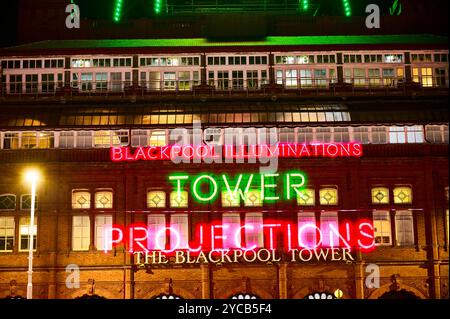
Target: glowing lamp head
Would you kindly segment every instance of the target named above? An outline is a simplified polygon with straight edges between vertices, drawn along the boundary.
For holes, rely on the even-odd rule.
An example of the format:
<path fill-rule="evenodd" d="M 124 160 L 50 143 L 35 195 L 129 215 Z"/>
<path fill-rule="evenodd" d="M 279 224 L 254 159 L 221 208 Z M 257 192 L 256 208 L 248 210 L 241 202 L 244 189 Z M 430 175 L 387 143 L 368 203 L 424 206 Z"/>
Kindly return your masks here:
<path fill-rule="evenodd" d="M 30 183 L 36 183 L 39 181 L 40 177 L 40 172 L 35 169 L 30 169 L 25 172 L 25 180 Z"/>

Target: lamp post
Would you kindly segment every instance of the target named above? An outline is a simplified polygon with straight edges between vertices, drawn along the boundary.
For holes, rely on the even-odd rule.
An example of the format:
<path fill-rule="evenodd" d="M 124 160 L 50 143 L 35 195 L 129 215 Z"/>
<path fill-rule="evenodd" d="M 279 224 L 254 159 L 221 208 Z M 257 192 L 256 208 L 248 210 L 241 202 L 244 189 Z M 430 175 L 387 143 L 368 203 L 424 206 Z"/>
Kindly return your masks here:
<path fill-rule="evenodd" d="M 32 299 L 32 292 L 33 286 L 32 282 L 33 264 L 34 237 L 34 222 L 35 208 L 36 186 L 39 179 L 39 174 L 37 170 L 28 170 L 25 175 L 26 181 L 31 184 L 31 205 L 30 212 L 29 237 L 29 246 L 28 269 L 27 294 L 27 299 Z"/>

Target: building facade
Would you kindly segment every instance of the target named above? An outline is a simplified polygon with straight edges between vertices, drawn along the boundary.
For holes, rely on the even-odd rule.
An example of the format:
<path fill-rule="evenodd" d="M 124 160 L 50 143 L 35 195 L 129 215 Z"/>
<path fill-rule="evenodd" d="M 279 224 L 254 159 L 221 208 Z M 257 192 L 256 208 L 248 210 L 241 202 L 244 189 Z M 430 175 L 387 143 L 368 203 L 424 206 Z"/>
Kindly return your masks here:
<path fill-rule="evenodd" d="M 38 186 L 34 235 L 34 298 L 60 298 L 97 297 L 127 299 L 176 298 L 263 298 L 267 299 L 332 298 L 361 299 L 394 298 L 448 299 L 448 247 L 449 243 L 448 176 L 448 38 L 426 35 L 397 36 L 273 37 L 251 42 L 216 42 L 203 39 L 46 41 L 1 50 L 0 151 L 0 297 L 26 296 L 31 198 L 29 186 L 22 181 L 23 170 L 31 166 L 39 168 L 42 178 Z M 369 251 L 354 250 L 347 256 L 294 260 L 288 258 L 227 262 L 141 263 L 124 242 L 113 245 L 105 230 L 139 224 L 158 233 L 159 227 L 172 227 L 155 240 L 153 249 L 189 248 L 199 240 L 198 226 L 219 221 L 229 229 L 281 220 L 297 229 L 313 224 L 322 229 L 346 221 L 370 221 L 374 245 Z M 230 135 L 237 145 L 265 145 L 347 147 L 358 144 L 362 151 L 355 156 L 329 152 L 324 156 L 279 156 L 276 163 L 278 176 L 288 176 L 290 172 L 302 172 L 305 177 L 303 188 L 290 198 L 283 177 L 265 185 L 253 184 L 239 197 L 230 198 L 223 188 L 204 201 L 209 188 L 196 190 L 194 179 L 199 176 L 259 176 L 261 162 L 192 163 L 150 158 L 153 150 L 176 145 L 208 145 L 225 146 Z M 242 228 L 225 247 L 238 249 L 251 242 L 259 249 L 269 246 L 282 255 L 289 250 L 290 233 Z M 172 181 L 182 174 L 188 179 L 182 188 Z M 173 133 L 175 128 L 184 128 L 178 140 Z M 133 155 L 140 150 L 147 153 L 138 160 Z M 268 130 L 276 139 L 264 139 Z M 319 233 L 309 233 L 317 243 Z M 267 196 L 267 187 L 278 191 Z"/>

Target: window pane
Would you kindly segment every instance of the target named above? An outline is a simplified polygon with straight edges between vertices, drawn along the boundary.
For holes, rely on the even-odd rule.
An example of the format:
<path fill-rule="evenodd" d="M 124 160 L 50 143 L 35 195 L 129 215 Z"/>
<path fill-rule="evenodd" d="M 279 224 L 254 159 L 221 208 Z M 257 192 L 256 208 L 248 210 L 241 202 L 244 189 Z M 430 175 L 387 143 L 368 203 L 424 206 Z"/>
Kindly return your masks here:
<path fill-rule="evenodd" d="M 315 204 L 315 190 L 313 189 L 302 189 L 304 190 L 300 190 L 297 194 L 297 204 L 300 206 L 314 206 Z"/>
<path fill-rule="evenodd" d="M 245 231 L 246 248 L 250 248 L 256 246 L 256 248 L 260 248 L 264 247 L 263 224 L 263 213 L 247 213 L 245 216 L 245 225 L 249 226 Z"/>
<path fill-rule="evenodd" d="M 339 230 L 338 219 L 338 212 L 322 212 L 320 219 L 320 227 L 323 238 L 322 245 L 325 247 L 339 247 L 339 236 L 335 232 Z"/>
<path fill-rule="evenodd" d="M 393 195 L 394 193 L 394 203 L 397 204 L 412 204 L 412 189 L 409 187 L 396 187 L 398 188 L 394 188 Z"/>
<path fill-rule="evenodd" d="M 311 212 L 305 213 L 307 212 L 298 213 L 298 242 L 300 247 L 309 248 L 315 247 L 317 244 L 317 229 L 313 227 L 316 226 L 316 222 L 315 213 Z"/>
<path fill-rule="evenodd" d="M 147 194 L 147 207 L 150 208 L 161 208 L 166 207 L 166 195 L 164 191 L 149 191 Z"/>
<path fill-rule="evenodd" d="M 170 220 L 170 226 L 173 230 L 171 230 L 170 235 L 170 249 L 188 249 L 188 243 L 189 235 L 188 231 L 189 227 L 188 220 L 188 214 L 172 214 Z"/>
<path fill-rule="evenodd" d="M 390 212 L 383 212 L 377 211 L 373 213 L 373 221 L 375 241 L 375 245 L 392 245 L 391 231 L 391 227 Z"/>
<path fill-rule="evenodd" d="M 396 228 L 397 246 L 409 246 L 414 244 L 414 232 L 413 217 L 412 212 L 408 211 L 404 211 L 402 212 L 396 212 L 395 218 L 396 220 Z"/>
<path fill-rule="evenodd" d="M 15 228 L 15 224 L 14 217 L 0 217 L 0 251 L 5 252 L 12 252 L 13 250 L 14 242 Z"/>
<path fill-rule="evenodd" d="M 0 195 L 0 210 L 15 210 L 16 208 L 16 197 L 15 195 L 7 194 L 3 194 L 5 195 Z"/>
<path fill-rule="evenodd" d="M 238 248 L 241 244 L 241 239 L 239 236 L 235 236 L 237 231 L 241 227 L 240 220 L 240 215 L 237 213 L 225 213 L 222 217 L 222 221 L 223 229 L 222 227 L 223 243 L 223 248 Z"/>
<path fill-rule="evenodd" d="M 188 193 L 185 191 L 176 192 L 178 191 L 172 191 L 170 194 L 170 207 L 177 208 L 184 208 L 188 207 Z"/>
<path fill-rule="evenodd" d="M 245 206 L 254 207 L 258 207 L 262 206 L 262 204 L 261 191 L 258 189 L 250 189 L 245 195 Z"/>
<path fill-rule="evenodd" d="M 323 205 L 337 205 L 338 203 L 338 193 L 337 189 L 333 188 L 322 188 L 324 189 L 320 189 L 319 196 L 320 194 L 320 204 Z"/>
<path fill-rule="evenodd" d="M 241 198 L 238 192 L 237 191 L 236 196 L 233 196 L 233 194 L 231 191 L 231 195 L 228 191 L 224 190 L 226 191 L 222 191 L 222 197 L 221 195 L 222 201 L 222 207 L 239 207 L 240 205 L 240 200 Z"/>
<path fill-rule="evenodd" d="M 89 192 L 83 191 L 73 191 L 72 196 L 72 208 L 75 209 L 89 209 L 91 206 L 91 196 Z"/>
<path fill-rule="evenodd" d="M 32 233 L 33 237 L 33 251 L 37 250 L 36 249 L 37 239 L 37 219 L 35 216 L 34 221 L 34 226 L 32 230 L 31 231 L 30 222 L 30 217 L 21 217 L 19 220 L 19 237 L 20 235 L 19 251 L 28 251 L 29 249 L 29 238 Z"/>
<path fill-rule="evenodd" d="M 89 250 L 90 242 L 90 221 L 89 216 L 73 216 L 72 225 L 72 249 L 76 251 L 85 251 Z"/>
<path fill-rule="evenodd" d="M 147 244 L 147 249 L 151 250 L 158 249 L 165 249 L 166 243 L 166 236 L 164 231 L 162 231 L 166 226 L 165 215 L 159 215 L 150 214 L 147 218 L 148 239 Z M 156 240 L 159 242 L 157 246 Z M 157 234 L 159 236 L 156 238 Z"/>
<path fill-rule="evenodd" d="M 95 193 L 95 208 L 100 209 L 106 208 L 107 209 L 113 208 L 113 193 L 110 191 L 101 191 Z"/>
<path fill-rule="evenodd" d="M 371 192 L 372 200 L 372 204 L 389 204 L 389 189 L 387 188 L 380 187 L 376 188 L 373 188 Z"/>
<path fill-rule="evenodd" d="M 99 215 L 95 217 L 95 246 L 97 250 L 102 250 L 106 251 L 112 249 L 112 215 Z"/>

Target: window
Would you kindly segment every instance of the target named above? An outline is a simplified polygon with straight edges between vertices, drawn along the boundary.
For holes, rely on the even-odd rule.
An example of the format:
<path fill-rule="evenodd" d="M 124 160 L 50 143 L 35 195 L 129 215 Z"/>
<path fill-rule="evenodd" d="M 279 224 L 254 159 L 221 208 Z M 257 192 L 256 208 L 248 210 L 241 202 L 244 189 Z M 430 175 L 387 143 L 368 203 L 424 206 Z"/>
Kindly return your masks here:
<path fill-rule="evenodd" d="M 412 204 L 412 188 L 410 187 L 396 187 L 393 192 L 394 198 L 394 203 L 397 204 Z"/>
<path fill-rule="evenodd" d="M 112 219 L 112 215 L 96 215 L 95 218 L 95 246 L 97 250 L 102 250 L 107 251 L 112 249 L 112 226 L 113 224 Z"/>
<path fill-rule="evenodd" d="M 240 221 L 240 213 L 224 213 L 222 216 L 222 223 L 223 227 L 222 229 L 223 243 L 222 248 L 239 248 L 241 244 L 241 238 L 235 235 L 241 226 Z"/>
<path fill-rule="evenodd" d="M 93 139 L 92 134 L 92 132 L 77 132 L 76 141 L 76 147 L 79 148 L 91 148 L 92 146 Z"/>
<path fill-rule="evenodd" d="M 364 144 L 368 144 L 370 140 L 369 139 L 369 128 L 365 127 L 355 127 L 353 130 L 353 142 L 358 142 Z"/>
<path fill-rule="evenodd" d="M 361 68 L 355 68 L 354 70 L 353 68 L 354 84 L 356 86 L 364 86 L 366 83 L 366 70 Z"/>
<path fill-rule="evenodd" d="M 444 143 L 443 132 L 442 126 L 427 126 L 426 129 L 426 138 L 427 142 L 432 143 L 437 143 L 435 144 Z"/>
<path fill-rule="evenodd" d="M 148 144 L 148 131 L 144 130 L 132 130 L 131 133 L 131 145 L 132 147 L 147 146 Z"/>
<path fill-rule="evenodd" d="M 152 130 L 150 133 L 150 141 L 149 146 L 163 146 L 167 145 L 166 140 L 166 131 L 164 130 Z"/>
<path fill-rule="evenodd" d="M 12 252 L 13 250 L 14 244 L 15 224 L 14 217 L 0 217 L 0 252 Z"/>
<path fill-rule="evenodd" d="M 315 190 L 310 188 L 306 188 L 308 189 L 303 189 L 297 192 L 297 204 L 300 206 L 314 206 L 315 204 Z"/>
<path fill-rule="evenodd" d="M 322 243 L 324 247 L 335 247 L 339 246 L 339 237 L 337 233 L 339 229 L 338 218 L 338 212 L 322 212 L 320 218 L 320 227 L 322 235 Z"/>
<path fill-rule="evenodd" d="M 91 205 L 91 195 L 89 192 L 85 191 L 78 191 L 76 190 L 72 192 L 72 209 L 90 209 Z"/>
<path fill-rule="evenodd" d="M 303 248 L 311 248 L 317 246 L 317 229 L 312 226 L 316 226 L 316 218 L 314 212 L 300 212 L 297 217 L 298 221 L 298 241 L 299 245 Z"/>
<path fill-rule="evenodd" d="M 96 91 L 106 91 L 107 89 L 107 81 L 108 73 L 104 72 L 100 73 L 96 73 L 95 76 L 95 82 Z"/>
<path fill-rule="evenodd" d="M 389 204 L 389 189 L 384 187 L 375 187 L 377 188 L 372 188 L 371 193 L 372 200 L 372 204 L 378 205 L 383 204 Z"/>
<path fill-rule="evenodd" d="M 413 213 L 410 211 L 399 211 L 395 213 L 396 231 L 396 238 L 398 246 L 409 246 L 414 245 L 414 228 Z"/>
<path fill-rule="evenodd" d="M 386 144 L 387 142 L 387 131 L 385 127 L 373 127 L 372 130 L 372 143 L 375 144 Z"/>
<path fill-rule="evenodd" d="M 320 127 L 316 129 L 316 140 L 319 142 L 326 143 L 330 143 L 331 141 L 332 135 L 331 128 L 329 127 Z"/>
<path fill-rule="evenodd" d="M 258 87 L 258 71 L 247 71 L 247 88 L 250 89 L 257 89 Z"/>
<path fill-rule="evenodd" d="M 406 130 L 407 139 L 407 143 L 424 143 L 424 136 L 423 127 L 421 126 L 413 126 L 411 127 L 407 127 Z"/>
<path fill-rule="evenodd" d="M 185 249 L 189 248 L 188 242 L 189 238 L 189 231 L 188 214 L 172 214 L 170 218 L 170 226 L 174 231 L 170 231 L 170 249 Z"/>
<path fill-rule="evenodd" d="M 23 195 L 21 195 L 21 210 L 30 210 L 31 208 L 31 199 L 32 199 L 31 195 L 27 194 Z M 37 195 L 36 197 L 35 195 L 35 209 L 37 209 L 38 205 Z"/>
<path fill-rule="evenodd" d="M 109 131 L 95 131 L 94 134 L 94 147 L 99 148 L 109 148 L 111 145 L 111 132 Z"/>
<path fill-rule="evenodd" d="M 72 221 L 72 250 L 77 251 L 85 251 L 89 250 L 90 242 L 90 220 L 89 216 L 73 216 Z"/>
<path fill-rule="evenodd" d="M 373 214 L 373 224 L 374 228 L 375 244 L 380 246 L 387 245 L 392 245 L 391 226 L 390 213 L 387 211 L 374 211 Z"/>
<path fill-rule="evenodd" d="M 338 190 L 335 188 L 323 188 L 319 190 L 320 201 L 320 205 L 330 205 L 328 206 L 334 205 L 338 205 Z"/>
<path fill-rule="evenodd" d="M 181 71 L 179 72 L 178 73 L 178 89 L 181 90 L 190 90 L 190 72 L 188 71 Z"/>
<path fill-rule="evenodd" d="M 375 86 L 379 86 L 381 82 L 380 75 L 380 69 L 369 69 L 368 71 L 369 83 L 370 85 Z"/>
<path fill-rule="evenodd" d="M 163 75 L 164 90 L 175 90 L 176 88 L 176 72 L 164 72 Z"/>
<path fill-rule="evenodd" d="M 4 136 L 4 140 L 3 149 L 18 149 L 19 147 L 19 134 L 17 133 L 5 133 Z"/>
<path fill-rule="evenodd" d="M 161 249 L 165 249 L 166 243 L 166 238 L 165 233 L 160 235 L 156 238 L 156 235 L 163 229 L 166 227 L 166 220 L 165 215 L 161 214 L 149 214 L 147 218 L 148 237 L 147 246 L 148 250 L 153 250 L 158 248 Z M 158 240 L 159 247 L 156 243 L 156 239 Z"/>
<path fill-rule="evenodd" d="M 38 148 L 43 149 L 47 149 L 54 148 L 54 133 L 52 132 L 39 132 L 38 135 Z"/>
<path fill-rule="evenodd" d="M 244 202 L 245 206 L 250 207 L 258 207 L 262 206 L 262 204 L 261 191 L 258 189 L 251 189 L 245 194 L 245 200 Z"/>
<path fill-rule="evenodd" d="M 447 73 L 445 68 L 435 68 L 435 73 L 436 85 L 439 87 L 445 87 L 446 85 L 447 80 L 446 79 L 446 73 Z"/>
<path fill-rule="evenodd" d="M 395 82 L 395 70 L 392 68 L 388 68 L 390 69 L 384 69 L 382 70 L 383 84 L 390 87 L 394 86 Z"/>
<path fill-rule="evenodd" d="M 178 191 L 172 191 L 170 194 L 170 207 L 175 208 L 187 208 L 188 206 L 188 192 L 184 191 L 176 192 Z"/>
<path fill-rule="evenodd" d="M 30 235 L 34 236 L 33 237 L 33 251 L 36 251 L 37 237 L 37 219 L 35 216 L 34 220 L 34 224 L 32 230 L 31 228 L 30 221 L 30 217 L 21 217 L 19 220 L 19 239 L 20 237 L 19 251 L 28 251 L 30 246 L 30 241 L 29 243 Z"/>
<path fill-rule="evenodd" d="M 9 78 L 9 93 L 11 94 L 15 94 L 22 93 L 22 75 L 10 75 Z"/>
<path fill-rule="evenodd" d="M 406 140 L 405 131 L 404 127 L 390 127 L 389 130 L 389 139 L 391 144 L 402 144 L 406 143 Z"/>
<path fill-rule="evenodd" d="M 37 133 L 35 132 L 23 132 L 21 136 L 21 148 L 28 149 L 33 149 L 37 147 Z"/>
<path fill-rule="evenodd" d="M 241 196 L 240 198 L 239 192 L 236 192 L 236 196 L 233 196 L 232 191 L 231 194 L 226 190 L 225 189 L 222 193 L 221 197 L 222 199 L 222 207 L 238 207 L 240 206 L 240 202 Z"/>
<path fill-rule="evenodd" d="M 128 131 L 124 130 L 122 131 L 113 131 L 111 132 L 112 136 L 111 135 L 112 141 L 112 145 L 115 146 L 128 146 L 129 142 L 129 140 Z"/>
<path fill-rule="evenodd" d="M 147 194 L 147 207 L 150 208 L 161 208 L 166 207 L 166 193 L 163 191 L 149 191 Z"/>
<path fill-rule="evenodd" d="M 232 85 L 233 89 L 243 89 L 244 87 L 243 71 L 232 71 Z"/>
<path fill-rule="evenodd" d="M 350 137 L 349 128 L 347 127 L 338 127 L 334 128 L 334 142 L 338 142 L 343 143 L 348 142 L 350 141 Z"/>
<path fill-rule="evenodd" d="M 311 87 L 312 85 L 312 74 L 311 70 L 300 70 L 300 85 L 303 87 Z"/>
<path fill-rule="evenodd" d="M 15 210 L 16 208 L 16 196 L 12 194 L 3 194 L 1 195 L 0 196 L 0 210 Z"/>
<path fill-rule="evenodd" d="M 286 87 L 292 87 L 296 88 L 298 86 L 297 77 L 297 70 L 286 70 L 286 77 L 285 84 L 286 82 Z"/>
<path fill-rule="evenodd" d="M 324 87 L 327 85 L 327 81 L 326 79 L 327 75 L 326 74 L 326 69 L 316 69 L 314 70 L 314 74 L 315 82 L 316 86 Z"/>
<path fill-rule="evenodd" d="M 55 79 L 54 74 L 42 74 L 42 93 L 53 93 L 55 90 Z"/>
<path fill-rule="evenodd" d="M 91 73 L 82 73 L 81 76 L 81 90 L 84 91 L 92 91 L 93 87 L 93 82 L 92 84 L 93 78 L 93 74 Z"/>
<path fill-rule="evenodd" d="M 384 55 L 384 62 L 387 63 L 403 63 L 403 55 L 401 54 L 386 54 L 388 55 Z"/>
<path fill-rule="evenodd" d="M 252 247 L 256 245 L 256 248 L 260 248 L 264 247 L 263 222 L 263 213 L 246 213 L 245 218 L 245 225 L 251 226 L 245 230 L 245 236 L 246 248 Z"/>
<path fill-rule="evenodd" d="M 113 192 L 111 191 L 99 191 L 95 193 L 95 208 L 98 209 L 109 209 L 113 208 Z"/>
<path fill-rule="evenodd" d="M 38 91 L 38 76 L 37 74 L 33 74 L 29 75 L 29 74 L 25 76 L 26 82 L 26 93 L 37 93 Z"/>

